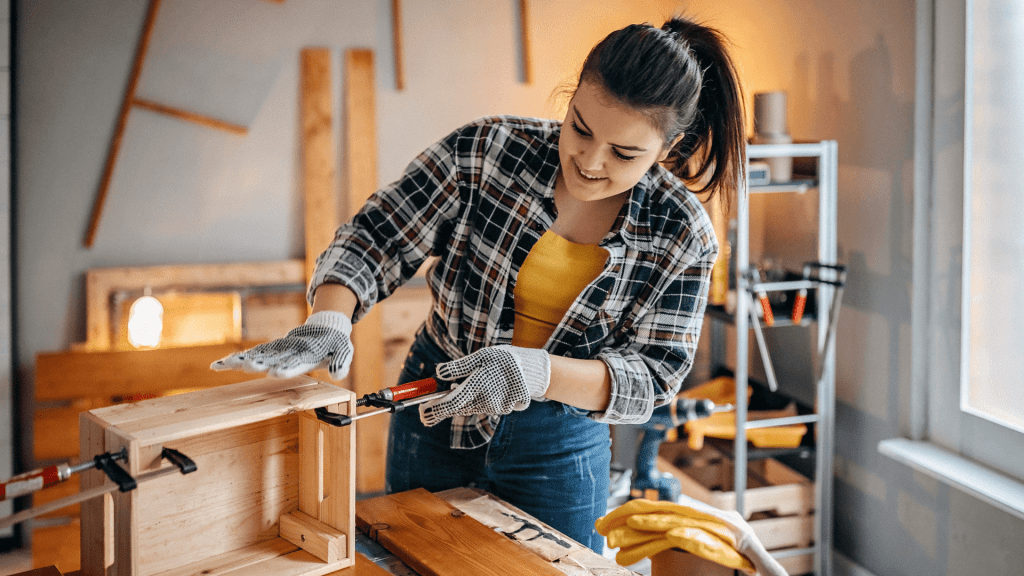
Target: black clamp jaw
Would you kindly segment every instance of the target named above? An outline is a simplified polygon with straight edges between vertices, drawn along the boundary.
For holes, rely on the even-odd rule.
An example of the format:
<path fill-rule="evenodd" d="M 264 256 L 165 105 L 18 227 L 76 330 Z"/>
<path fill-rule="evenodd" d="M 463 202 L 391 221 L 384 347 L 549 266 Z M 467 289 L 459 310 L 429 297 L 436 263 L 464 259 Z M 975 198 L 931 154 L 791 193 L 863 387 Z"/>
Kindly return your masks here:
<path fill-rule="evenodd" d="M 326 407 L 322 407 L 314 409 L 314 413 L 319 420 L 325 423 L 338 427 L 348 426 L 357 418 L 384 412 L 389 412 L 394 413 L 402 410 L 410 405 L 405 401 L 398 401 L 390 400 L 377 393 L 372 393 L 364 396 L 357 401 L 356 406 L 367 406 L 378 408 L 378 410 L 364 413 L 356 417 L 330 412 Z"/>
<path fill-rule="evenodd" d="M 105 473 L 110 480 L 118 485 L 120 492 L 128 492 L 136 488 L 138 483 L 117 461 L 127 461 L 127 449 L 123 447 L 119 452 L 109 452 L 95 456 L 94 461 L 95 467 Z M 186 474 L 196 471 L 197 467 L 194 461 L 182 453 L 174 449 L 163 447 L 160 457 L 166 459 L 179 468 L 182 474 Z"/>

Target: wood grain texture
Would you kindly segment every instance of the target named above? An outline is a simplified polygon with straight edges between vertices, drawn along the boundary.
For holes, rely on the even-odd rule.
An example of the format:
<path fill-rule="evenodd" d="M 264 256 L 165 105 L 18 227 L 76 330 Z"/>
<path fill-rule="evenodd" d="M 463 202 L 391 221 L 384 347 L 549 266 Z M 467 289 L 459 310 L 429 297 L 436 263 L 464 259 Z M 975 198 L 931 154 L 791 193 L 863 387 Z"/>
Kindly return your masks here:
<path fill-rule="evenodd" d="M 353 215 L 377 189 L 377 152 L 374 61 L 374 51 L 363 49 L 350 49 L 344 53 L 344 143 L 346 156 L 345 185 L 348 212 Z M 352 340 L 355 353 L 351 369 L 351 388 L 360 396 L 393 384 L 383 380 L 384 348 L 380 307 L 374 307 L 369 313 L 357 322 L 353 329 Z M 378 417 L 358 422 L 357 455 L 360 465 L 357 470 L 356 491 L 362 493 L 383 493 L 388 420 Z"/>
<path fill-rule="evenodd" d="M 208 388 L 252 380 L 254 375 L 239 371 L 214 372 L 209 368 L 212 362 L 229 354 L 247 349 L 257 342 L 241 342 L 215 345 L 131 351 L 96 352 L 80 351 L 41 353 L 36 355 L 36 380 L 35 399 L 40 400 L 61 400 L 98 397 L 126 396 L 192 388 Z"/>
<path fill-rule="evenodd" d="M 411 491 L 360 501 L 357 505 L 357 524 L 360 529 L 387 548 L 421 576 L 471 576 L 508 575 L 512 566 L 516 575 L 562 575 L 560 571 L 545 561 L 425 490 L 418 489 Z"/>
<path fill-rule="evenodd" d="M 339 221 L 335 190 L 335 159 L 332 132 L 331 54 L 327 48 L 308 48 L 301 51 L 301 111 L 302 133 L 301 147 L 305 234 L 306 272 L 305 277 L 308 283 L 312 276 L 316 259 L 327 247 L 333 238 Z"/>

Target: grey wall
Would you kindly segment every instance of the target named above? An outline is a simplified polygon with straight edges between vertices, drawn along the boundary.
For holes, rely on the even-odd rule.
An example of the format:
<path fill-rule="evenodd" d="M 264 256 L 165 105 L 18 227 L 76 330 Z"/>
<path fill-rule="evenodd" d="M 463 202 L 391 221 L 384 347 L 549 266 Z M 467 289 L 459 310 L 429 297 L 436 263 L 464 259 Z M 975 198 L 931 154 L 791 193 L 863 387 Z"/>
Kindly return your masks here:
<path fill-rule="evenodd" d="M 464 121 L 492 112 L 553 116 L 550 90 L 574 73 L 587 49 L 606 32 L 632 21 L 660 21 L 679 7 L 723 29 L 733 41 L 748 93 L 780 88 L 790 92 L 790 132 L 799 139 L 838 139 L 840 152 L 839 260 L 851 268 L 837 339 L 836 549 L 878 575 L 1011 573 L 1009 560 L 1024 535 L 1022 523 L 878 455 L 877 441 L 905 433 L 910 363 L 915 4 L 911 1 L 719 0 L 713 2 L 531 1 L 535 82 L 523 86 L 516 71 L 516 1 L 405 1 L 406 91 L 396 92 L 391 76 L 388 1 L 167 0 L 159 16 L 139 95 L 248 125 L 248 136 L 233 136 L 142 112 L 133 113 L 95 248 L 86 251 L 81 243 L 143 19 L 145 2 L 121 0 L 19 0 L 17 105 L 20 125 L 17 164 L 17 364 L 21 386 L 30 391 L 35 353 L 63 349 L 84 338 L 82 273 L 90 267 L 280 259 L 302 256 L 302 226 L 297 181 L 297 53 L 303 46 L 329 46 L 338 58 L 345 47 L 376 49 L 380 180 L 391 180 L 418 150 Z"/>
<path fill-rule="evenodd" d="M 913 250 L 915 66 L 915 2 L 882 0 L 846 2 L 721 0 L 693 5 L 720 25 L 736 42 L 748 93 L 783 88 L 790 94 L 790 131 L 796 138 L 827 138 L 839 141 L 839 255 L 850 271 L 837 337 L 837 417 L 835 487 L 835 549 L 877 575 L 957 575 L 1021 573 L 1015 553 L 1024 539 L 1024 522 L 878 454 L 877 443 L 883 439 L 910 435 L 911 301 Z M 926 20 L 922 25 L 938 29 L 936 74 L 946 74 L 936 105 L 935 157 L 955 159 L 962 151 L 962 70 L 962 3 L 939 1 L 938 24 Z"/>

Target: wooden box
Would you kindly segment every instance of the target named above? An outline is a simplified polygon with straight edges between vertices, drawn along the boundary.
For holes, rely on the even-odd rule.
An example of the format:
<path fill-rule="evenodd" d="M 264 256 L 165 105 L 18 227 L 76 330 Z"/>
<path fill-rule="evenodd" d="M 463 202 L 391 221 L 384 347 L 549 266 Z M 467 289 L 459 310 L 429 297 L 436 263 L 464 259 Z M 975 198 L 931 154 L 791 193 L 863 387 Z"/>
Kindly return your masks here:
<path fill-rule="evenodd" d="M 814 485 L 810 480 L 775 459 L 767 458 L 749 461 L 747 487 L 744 493 L 744 516 L 758 538 L 769 552 L 806 549 L 814 542 Z M 680 483 L 683 494 L 724 510 L 735 510 L 737 500 L 734 488 L 734 470 L 732 460 L 720 452 L 708 446 L 696 451 L 689 448 L 684 441 L 662 444 L 657 464 L 661 471 L 672 474 Z M 685 573 L 718 574 L 713 570 L 721 567 L 685 552 L 672 550 L 652 558 L 652 568 L 659 563 L 658 571 L 651 575 Z M 781 556 L 779 561 L 791 576 L 813 571 L 813 552 Z M 733 570 L 726 570 L 722 574 L 731 574 Z"/>
<path fill-rule="evenodd" d="M 354 564 L 355 554 L 354 427 L 334 427 L 317 420 L 312 410 L 323 406 L 336 413 L 355 414 L 354 393 L 304 376 L 291 379 L 263 379 L 84 412 L 80 419 L 80 457 L 127 449 L 126 469 L 135 478 L 172 465 L 160 458 L 162 448 L 174 448 L 195 462 L 198 470 L 189 474 L 172 473 L 141 483 L 132 492 L 116 492 L 82 503 L 82 576 L 177 576 L 207 574 L 269 574 L 295 576 L 319 576 Z M 109 482 L 101 472 L 94 470 L 81 474 L 82 491 Z"/>

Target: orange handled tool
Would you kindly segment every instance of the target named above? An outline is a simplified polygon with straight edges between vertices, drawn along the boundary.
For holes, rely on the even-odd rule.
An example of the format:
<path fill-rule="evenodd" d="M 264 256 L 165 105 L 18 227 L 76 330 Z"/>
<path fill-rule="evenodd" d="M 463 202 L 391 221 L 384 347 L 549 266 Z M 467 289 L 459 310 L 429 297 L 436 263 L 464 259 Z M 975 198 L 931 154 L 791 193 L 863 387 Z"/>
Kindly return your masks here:
<path fill-rule="evenodd" d="M 356 407 L 371 406 L 379 409 L 351 416 L 329 412 L 325 407 L 314 409 L 317 418 L 326 423 L 336 426 L 346 426 L 359 419 L 379 414 L 397 412 L 407 407 L 420 404 L 437 397 L 448 394 L 448 391 L 438 391 L 437 381 L 433 377 L 383 389 L 377 392 L 367 394 L 356 401 Z"/>
<path fill-rule="evenodd" d="M 26 495 L 67 480 L 73 474 L 94 468 L 104 468 L 111 465 L 113 461 L 126 459 L 127 453 L 123 450 L 118 453 L 108 453 L 76 465 L 62 464 L 53 465 L 21 474 L 1 483 L 0 484 L 0 501 Z"/>
<path fill-rule="evenodd" d="M 357 406 L 373 405 L 384 402 L 397 402 L 406 400 L 435 392 L 437 391 L 437 381 L 433 378 L 428 378 L 384 389 L 379 391 L 365 395 L 357 401 Z"/>

